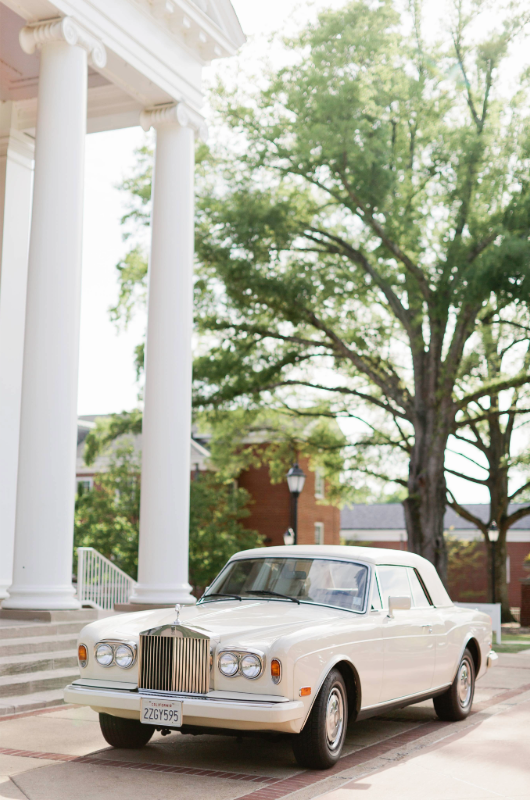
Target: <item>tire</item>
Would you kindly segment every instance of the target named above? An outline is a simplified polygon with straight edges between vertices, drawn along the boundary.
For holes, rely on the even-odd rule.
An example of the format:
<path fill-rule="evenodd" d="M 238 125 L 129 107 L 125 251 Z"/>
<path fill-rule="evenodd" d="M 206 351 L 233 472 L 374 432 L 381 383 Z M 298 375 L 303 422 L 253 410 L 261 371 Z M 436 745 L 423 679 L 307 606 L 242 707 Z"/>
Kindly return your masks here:
<path fill-rule="evenodd" d="M 471 711 L 475 688 L 475 667 L 471 652 L 466 648 L 459 665 L 455 679 L 447 691 L 433 699 L 434 707 L 438 717 L 444 721 L 459 721 L 465 719 Z"/>
<path fill-rule="evenodd" d="M 297 762 L 301 767 L 321 770 L 330 768 L 339 760 L 343 746 L 348 722 L 348 699 L 345 683 L 341 674 L 337 669 L 333 669 L 326 678 L 321 688 L 305 725 L 301 732 L 293 737 L 292 742 L 293 751 Z"/>
<path fill-rule="evenodd" d="M 129 749 L 137 749 L 141 748 L 147 744 L 151 738 L 155 730 L 153 726 L 143 724 L 139 720 L 116 717 L 105 713 L 100 713 L 99 718 L 101 731 L 108 744 L 116 748 Z"/>

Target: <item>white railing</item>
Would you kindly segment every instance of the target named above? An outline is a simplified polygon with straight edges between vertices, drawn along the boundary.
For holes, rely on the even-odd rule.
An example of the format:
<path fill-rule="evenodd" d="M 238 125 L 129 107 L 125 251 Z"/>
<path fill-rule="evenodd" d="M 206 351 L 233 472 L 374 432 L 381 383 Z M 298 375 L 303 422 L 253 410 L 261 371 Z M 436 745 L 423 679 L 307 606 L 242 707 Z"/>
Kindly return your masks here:
<path fill-rule="evenodd" d="M 89 605 L 95 608 L 107 610 L 112 610 L 115 603 L 128 603 L 130 595 L 137 582 L 116 566 L 109 560 L 92 547 L 78 547 L 77 596 L 82 605 Z"/>

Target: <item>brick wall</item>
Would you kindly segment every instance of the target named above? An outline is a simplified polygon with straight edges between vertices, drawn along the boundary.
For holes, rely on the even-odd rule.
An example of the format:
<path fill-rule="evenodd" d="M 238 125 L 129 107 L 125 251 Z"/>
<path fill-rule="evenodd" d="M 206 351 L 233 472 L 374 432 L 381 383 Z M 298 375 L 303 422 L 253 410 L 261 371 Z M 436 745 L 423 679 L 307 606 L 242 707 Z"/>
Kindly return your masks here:
<path fill-rule="evenodd" d="M 448 589 L 452 600 L 458 602 L 488 602 L 488 580 L 486 554 L 486 547 L 484 542 L 477 542 L 477 555 L 471 568 L 467 566 L 461 569 L 457 567 L 449 568 L 448 581 L 449 585 Z M 510 558 L 510 582 L 508 586 L 509 604 L 513 607 L 521 607 L 521 592 L 522 588 L 521 579 L 528 577 L 528 573 L 523 569 L 523 560 L 530 551 L 530 542 L 507 542 L 507 553 Z M 388 549 L 407 549 L 407 542 L 386 541 L 379 541 L 375 542 L 358 542 L 359 545 L 378 547 Z"/>
<path fill-rule="evenodd" d="M 291 525 L 291 497 L 286 480 L 278 484 L 271 484 L 268 467 L 263 466 L 259 468 L 251 468 L 240 475 L 238 482 L 239 486 L 247 490 L 253 498 L 253 502 L 249 505 L 250 515 L 243 521 L 246 527 L 257 530 L 266 537 L 266 545 L 283 545 L 283 534 Z M 315 544 L 315 522 L 324 523 L 324 544 L 340 544 L 340 509 L 327 504 L 321 504 L 315 496 L 315 475 L 309 468 L 308 460 L 303 458 L 298 462 L 306 475 L 306 481 L 298 502 L 298 544 Z"/>

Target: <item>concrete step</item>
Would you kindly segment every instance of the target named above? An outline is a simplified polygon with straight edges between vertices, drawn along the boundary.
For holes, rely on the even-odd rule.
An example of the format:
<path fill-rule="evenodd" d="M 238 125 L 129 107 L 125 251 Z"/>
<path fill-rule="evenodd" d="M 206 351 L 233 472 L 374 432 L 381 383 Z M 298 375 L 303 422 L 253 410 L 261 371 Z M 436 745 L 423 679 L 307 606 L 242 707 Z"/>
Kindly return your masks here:
<path fill-rule="evenodd" d="M 77 668 L 78 663 L 75 649 L 70 649 L 48 653 L 35 653 L 13 656 L 8 656 L 0 657 L 0 677 L 10 675 L 20 675 L 38 672 L 69 668 Z"/>
<path fill-rule="evenodd" d="M 17 621 L 0 619 L 0 641 L 10 639 L 49 636 L 51 637 L 66 634 L 78 634 L 82 628 L 92 620 L 72 622 L 34 623 L 21 623 Z"/>
<path fill-rule="evenodd" d="M 98 618 L 98 610 L 91 608 L 84 608 L 77 610 L 35 610 L 7 609 L 1 606 L 0 611 L 0 620 L 31 621 L 51 622 L 82 621 L 87 622 Z"/>
<path fill-rule="evenodd" d="M 29 654 L 37 654 L 55 652 L 67 650 L 75 652 L 77 648 L 77 633 L 68 633 L 66 634 L 56 634 L 52 636 L 47 635 L 7 639 L 7 640 L 0 639 L 0 658 Z"/>
<path fill-rule="evenodd" d="M 8 696 L 0 698 L 0 719 L 4 716 L 32 711 L 38 709 L 49 708 L 64 705 L 63 689 L 56 689 L 25 695 Z"/>
<path fill-rule="evenodd" d="M 5 675 L 0 678 L 0 698 L 12 696 L 28 695 L 38 692 L 45 692 L 49 690 L 64 688 L 66 685 L 79 678 L 79 668 L 68 667 L 59 669 L 47 670 L 27 673 L 19 675 Z"/>

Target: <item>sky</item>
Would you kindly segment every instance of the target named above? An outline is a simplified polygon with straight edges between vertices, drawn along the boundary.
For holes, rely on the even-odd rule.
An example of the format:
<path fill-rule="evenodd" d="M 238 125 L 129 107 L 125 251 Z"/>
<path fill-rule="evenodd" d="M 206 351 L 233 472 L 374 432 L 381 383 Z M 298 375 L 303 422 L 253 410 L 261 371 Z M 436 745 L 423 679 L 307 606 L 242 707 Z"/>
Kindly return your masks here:
<path fill-rule="evenodd" d="M 139 314 L 125 331 L 117 329 L 110 319 L 108 309 L 116 302 L 118 291 L 116 264 L 127 252 L 127 243 L 123 241 L 120 220 L 126 208 L 126 199 L 118 186 L 134 164 L 134 150 L 144 143 L 146 136 L 140 127 L 87 135 L 86 146 L 85 207 L 79 388 L 78 414 L 101 414 L 131 409 L 138 405 L 138 388 L 135 377 L 133 351 L 141 340 L 145 324 L 145 315 Z M 250 40 L 243 53 L 246 65 L 268 53 L 267 35 L 275 31 L 285 30 L 293 20 L 307 19 L 315 13 L 315 4 L 302 0 L 267 0 L 266 4 L 253 0 L 232 0 L 243 28 Z M 485 488 L 456 479 L 451 479 L 451 486 L 462 502 L 485 502 L 487 498 Z M 443 16 L 443 1 L 429 0 L 428 26 L 435 30 Z M 342 4 L 343 0 L 319 0 L 318 5 L 335 6 Z"/>

